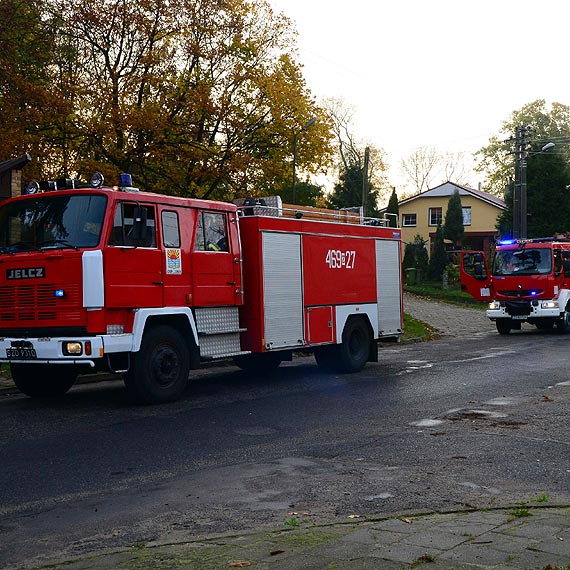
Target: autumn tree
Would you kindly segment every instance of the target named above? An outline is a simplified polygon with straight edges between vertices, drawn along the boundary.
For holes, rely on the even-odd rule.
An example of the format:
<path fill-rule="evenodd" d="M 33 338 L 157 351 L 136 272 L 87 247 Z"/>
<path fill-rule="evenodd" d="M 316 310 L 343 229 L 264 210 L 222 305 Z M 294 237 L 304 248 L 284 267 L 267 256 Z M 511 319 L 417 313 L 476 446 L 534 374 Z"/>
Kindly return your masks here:
<path fill-rule="evenodd" d="M 12 1 L 11 14 L 22 19 L 27 4 L 33 5 L 37 15 L 25 13 L 27 21 L 35 25 L 34 38 L 48 37 L 51 43 L 42 54 L 44 59 L 36 91 L 37 97 L 53 98 L 61 107 L 52 119 L 41 114 L 48 106 L 40 106 L 38 125 L 46 125 L 36 138 L 30 126 L 5 151 L 8 156 L 20 147 L 41 159 L 46 175 L 55 176 L 74 172 L 87 177 L 96 167 L 113 180 L 120 171 L 132 172 L 139 187 L 166 193 L 224 199 L 245 195 L 274 193 L 292 182 L 292 132 L 314 115 L 320 120 L 304 135 L 298 150 L 297 164 L 306 171 L 319 169 L 330 158 L 332 137 L 326 114 L 314 103 L 295 58 L 295 33 L 290 21 L 272 11 L 266 0 L 179 0 L 175 10 L 164 0 L 35 0 L 31 3 Z M 14 70 L 16 79 L 22 81 L 26 68 Z M 6 107 L 1 110 L 15 118 L 14 111 Z M 31 98 L 32 89 L 23 96 L 27 103 Z M 49 33 L 52 26 L 58 25 L 58 34 Z M 2 52 L 0 65 L 8 65 Z"/>

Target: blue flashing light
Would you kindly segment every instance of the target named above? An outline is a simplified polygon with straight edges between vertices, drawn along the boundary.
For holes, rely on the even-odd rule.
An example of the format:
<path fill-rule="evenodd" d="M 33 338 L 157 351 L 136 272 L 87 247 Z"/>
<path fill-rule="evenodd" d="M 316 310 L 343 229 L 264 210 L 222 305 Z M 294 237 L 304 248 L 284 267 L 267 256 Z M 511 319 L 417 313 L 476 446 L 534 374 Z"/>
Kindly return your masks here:
<path fill-rule="evenodd" d="M 531 291 L 530 294 L 531 296 L 535 296 L 539 293 L 536 291 Z"/>
<path fill-rule="evenodd" d="M 56 289 L 54 293 L 55 297 L 63 298 L 65 295 L 65 293 L 63 289 Z"/>
<path fill-rule="evenodd" d="M 509 239 L 505 240 L 500 240 L 498 243 L 498 245 L 512 245 L 517 243 L 517 240 L 515 239 Z"/>
<path fill-rule="evenodd" d="M 119 175 L 119 187 L 131 187 L 132 185 L 132 179 L 131 174 L 127 173 L 123 173 Z"/>

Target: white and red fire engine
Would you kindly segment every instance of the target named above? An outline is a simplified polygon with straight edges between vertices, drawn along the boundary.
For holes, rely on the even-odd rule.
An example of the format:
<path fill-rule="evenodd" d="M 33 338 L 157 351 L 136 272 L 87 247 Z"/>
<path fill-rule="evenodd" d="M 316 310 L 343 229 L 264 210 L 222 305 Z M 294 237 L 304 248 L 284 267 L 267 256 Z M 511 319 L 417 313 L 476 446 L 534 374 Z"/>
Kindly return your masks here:
<path fill-rule="evenodd" d="M 360 370 L 367 361 L 377 361 L 377 340 L 398 338 L 403 332 L 400 230 L 380 221 L 345 216 L 350 223 L 311 218 L 317 214 L 295 210 L 289 218 L 280 200 L 244 200 L 242 205 L 137 192 L 125 174 L 119 187 L 106 188 L 100 174 L 84 187 L 71 180 L 33 184 L 28 194 L 7 200 L 0 205 L 0 361 L 9 362 L 14 382 L 27 396 L 42 397 L 66 393 L 80 374 L 103 370 L 122 373 L 129 394 L 148 404 L 179 399 L 187 386 L 190 369 L 198 367 L 201 361 L 231 357 L 244 369 L 269 369 L 290 358 L 293 351 L 313 351 L 319 366 L 350 372 Z"/>
<path fill-rule="evenodd" d="M 486 315 L 495 322 L 499 334 L 509 334 L 512 329 L 521 329 L 521 322 L 527 322 L 541 329 L 552 329 L 556 326 L 557 331 L 563 334 L 570 333 L 570 238 L 536 238 L 532 239 L 506 240 L 499 242 L 495 251 L 491 271 L 482 252 L 467 251 L 461 252 L 460 274 L 462 288 L 476 299 L 490 301 Z"/>

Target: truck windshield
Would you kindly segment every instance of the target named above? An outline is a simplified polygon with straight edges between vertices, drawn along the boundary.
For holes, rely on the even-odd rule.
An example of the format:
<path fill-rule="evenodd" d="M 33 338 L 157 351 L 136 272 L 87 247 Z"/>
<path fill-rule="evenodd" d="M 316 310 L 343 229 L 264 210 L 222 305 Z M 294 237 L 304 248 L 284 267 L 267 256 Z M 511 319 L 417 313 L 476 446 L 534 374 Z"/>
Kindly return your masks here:
<path fill-rule="evenodd" d="M 493 266 L 493 275 L 501 276 L 514 275 L 525 275 L 550 274 L 552 270 L 552 251 L 548 249 L 528 248 L 517 250 L 496 250 Z"/>
<path fill-rule="evenodd" d="M 59 195 L 50 193 L 25 200 L 9 203 L 0 207 L 0 253 L 10 253 L 59 248 L 84 248 L 97 246 L 99 242 L 107 199 L 104 195 Z"/>

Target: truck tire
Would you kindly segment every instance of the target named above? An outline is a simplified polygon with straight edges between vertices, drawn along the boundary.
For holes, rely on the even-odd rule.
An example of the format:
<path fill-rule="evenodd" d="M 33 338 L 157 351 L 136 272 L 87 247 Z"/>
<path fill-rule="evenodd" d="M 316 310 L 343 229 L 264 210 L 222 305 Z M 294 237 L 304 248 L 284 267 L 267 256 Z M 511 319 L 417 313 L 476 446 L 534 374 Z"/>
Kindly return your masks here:
<path fill-rule="evenodd" d="M 283 359 L 283 355 L 279 352 L 267 352 L 265 353 L 256 353 L 245 355 L 240 355 L 233 358 L 235 364 L 243 370 L 255 374 L 259 374 L 265 372 L 270 372 L 279 367 Z"/>
<path fill-rule="evenodd" d="M 496 326 L 497 330 L 500 335 L 508 335 L 510 332 L 512 327 L 511 320 L 512 319 L 497 319 L 496 322 Z"/>
<path fill-rule="evenodd" d="M 564 312 L 561 317 L 561 318 L 556 321 L 557 331 L 560 334 L 566 334 L 570 333 L 570 306 L 567 305 Z"/>
<path fill-rule="evenodd" d="M 144 333 L 140 349 L 133 357 L 130 370 L 124 376 L 124 382 L 130 397 L 136 401 L 147 404 L 158 404 L 177 400 L 182 396 L 187 387 L 189 379 L 190 363 L 189 347 L 179 331 L 172 327 L 165 325 L 161 325 L 153 328 Z"/>
<path fill-rule="evenodd" d="M 15 363 L 10 365 L 12 378 L 15 384 L 21 392 L 32 398 L 40 399 L 61 396 L 64 394 L 72 387 L 76 380 L 78 372 L 75 366 L 71 365 L 49 365 L 45 366 L 30 364 L 17 364 Z"/>
<path fill-rule="evenodd" d="M 358 372 L 364 367 L 370 356 L 371 335 L 366 322 L 361 317 L 350 317 L 347 321 L 344 328 L 342 336 L 342 343 L 339 345 L 328 345 L 315 349 L 315 358 L 319 367 L 326 371 L 336 371 L 344 373 Z"/>
<path fill-rule="evenodd" d="M 350 317 L 344 327 L 340 349 L 341 371 L 349 373 L 361 371 L 370 357 L 371 336 L 367 324 L 362 317 Z"/>

